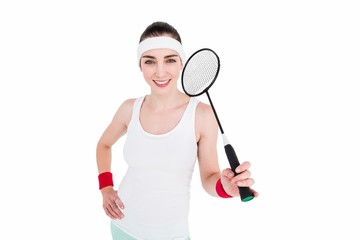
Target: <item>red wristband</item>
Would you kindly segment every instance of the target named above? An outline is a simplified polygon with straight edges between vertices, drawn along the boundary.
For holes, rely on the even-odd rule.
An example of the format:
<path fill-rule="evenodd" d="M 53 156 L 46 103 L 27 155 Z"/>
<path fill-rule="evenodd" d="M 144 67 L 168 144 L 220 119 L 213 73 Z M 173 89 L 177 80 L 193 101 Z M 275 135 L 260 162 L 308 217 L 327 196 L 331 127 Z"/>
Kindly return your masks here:
<path fill-rule="evenodd" d="M 216 191 L 219 197 L 224 198 L 231 198 L 233 197 L 225 192 L 227 191 L 225 191 L 221 182 L 221 179 L 219 179 L 216 184 Z"/>
<path fill-rule="evenodd" d="M 99 184 L 99 188 L 100 190 L 105 187 L 110 186 L 114 186 L 113 182 L 112 173 L 110 172 L 103 172 L 98 175 Z"/>

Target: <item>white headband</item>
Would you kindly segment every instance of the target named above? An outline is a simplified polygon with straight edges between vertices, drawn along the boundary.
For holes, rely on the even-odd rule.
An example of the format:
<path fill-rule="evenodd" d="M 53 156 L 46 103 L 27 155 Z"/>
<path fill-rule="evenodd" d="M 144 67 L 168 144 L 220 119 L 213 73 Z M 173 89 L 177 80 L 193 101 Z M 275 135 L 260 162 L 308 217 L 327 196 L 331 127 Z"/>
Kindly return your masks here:
<path fill-rule="evenodd" d="M 156 49 L 171 49 L 177 52 L 183 63 L 185 62 L 185 55 L 184 51 L 180 42 L 173 38 L 169 37 L 153 37 L 143 40 L 138 46 L 137 52 L 137 56 L 138 64 L 143 54 L 143 53 L 149 50 Z"/>

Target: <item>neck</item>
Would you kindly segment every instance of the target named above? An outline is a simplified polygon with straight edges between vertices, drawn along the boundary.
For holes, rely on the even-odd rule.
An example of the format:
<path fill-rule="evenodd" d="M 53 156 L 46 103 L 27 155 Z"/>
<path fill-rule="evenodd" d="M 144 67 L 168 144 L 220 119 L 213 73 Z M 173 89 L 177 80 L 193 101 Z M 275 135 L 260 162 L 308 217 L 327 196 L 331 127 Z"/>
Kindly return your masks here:
<path fill-rule="evenodd" d="M 145 99 L 145 103 L 151 108 L 159 111 L 173 108 L 188 102 L 189 98 L 189 96 L 188 96 L 183 93 L 179 91 L 178 91 L 164 95 L 154 94 L 147 95 Z"/>

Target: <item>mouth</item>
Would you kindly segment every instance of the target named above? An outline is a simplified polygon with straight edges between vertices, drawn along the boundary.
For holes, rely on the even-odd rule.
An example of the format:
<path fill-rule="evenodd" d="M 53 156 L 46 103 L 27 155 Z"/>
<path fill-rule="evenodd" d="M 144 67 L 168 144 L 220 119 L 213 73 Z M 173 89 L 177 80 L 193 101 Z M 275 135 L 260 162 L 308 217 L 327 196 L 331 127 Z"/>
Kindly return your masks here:
<path fill-rule="evenodd" d="M 162 88 L 167 86 L 170 82 L 170 80 L 154 80 L 152 81 L 156 84 L 155 85 Z"/>

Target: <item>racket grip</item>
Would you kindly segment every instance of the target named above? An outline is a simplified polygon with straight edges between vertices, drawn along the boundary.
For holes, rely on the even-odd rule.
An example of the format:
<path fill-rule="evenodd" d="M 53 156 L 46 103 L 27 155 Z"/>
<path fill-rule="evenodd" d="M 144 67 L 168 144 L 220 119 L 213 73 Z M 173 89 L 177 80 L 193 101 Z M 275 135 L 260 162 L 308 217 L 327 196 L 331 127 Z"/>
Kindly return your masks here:
<path fill-rule="evenodd" d="M 237 156 L 234 149 L 231 144 L 226 144 L 224 147 L 230 166 L 235 175 L 235 176 L 239 174 L 235 172 L 235 170 L 240 164 L 238 160 Z M 246 202 L 252 200 L 254 197 L 253 193 L 250 189 L 249 187 L 237 187 L 239 188 L 239 192 L 241 199 L 241 201 Z"/>

